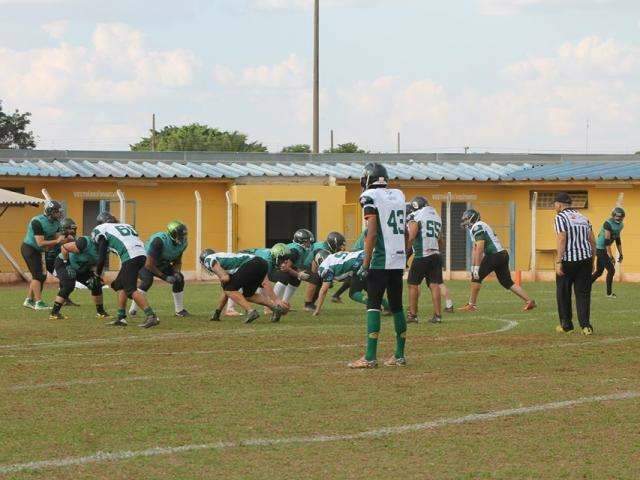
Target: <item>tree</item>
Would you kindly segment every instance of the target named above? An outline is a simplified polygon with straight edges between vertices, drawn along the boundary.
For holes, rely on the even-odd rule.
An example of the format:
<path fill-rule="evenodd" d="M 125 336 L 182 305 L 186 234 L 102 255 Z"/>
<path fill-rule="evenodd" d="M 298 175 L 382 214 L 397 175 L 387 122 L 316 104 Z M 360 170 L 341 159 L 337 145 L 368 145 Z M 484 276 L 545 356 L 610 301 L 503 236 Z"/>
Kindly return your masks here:
<path fill-rule="evenodd" d="M 23 149 L 35 148 L 36 145 L 32 131 L 27 131 L 30 122 L 31 112 L 20 113 L 16 108 L 13 114 L 7 114 L 2 111 L 2 103 L 0 100 L 0 149 L 16 148 Z"/>
<path fill-rule="evenodd" d="M 214 151 L 237 152 L 266 152 L 267 148 L 260 143 L 256 142 L 247 143 L 247 135 L 236 131 L 231 132 L 225 131 L 195 123 L 184 126 L 166 126 L 160 131 L 155 131 L 155 151 Z M 132 151 L 151 151 L 151 135 L 130 146 Z"/>
<path fill-rule="evenodd" d="M 335 148 L 331 151 L 332 150 L 324 150 L 323 153 L 365 153 L 365 151 L 359 148 L 357 144 L 352 142 L 347 142 L 349 143 L 340 144 Z"/>
<path fill-rule="evenodd" d="M 292 145 L 284 147 L 283 146 L 282 153 L 311 153 L 311 149 L 310 145 L 306 144 L 294 144 L 296 145 Z"/>

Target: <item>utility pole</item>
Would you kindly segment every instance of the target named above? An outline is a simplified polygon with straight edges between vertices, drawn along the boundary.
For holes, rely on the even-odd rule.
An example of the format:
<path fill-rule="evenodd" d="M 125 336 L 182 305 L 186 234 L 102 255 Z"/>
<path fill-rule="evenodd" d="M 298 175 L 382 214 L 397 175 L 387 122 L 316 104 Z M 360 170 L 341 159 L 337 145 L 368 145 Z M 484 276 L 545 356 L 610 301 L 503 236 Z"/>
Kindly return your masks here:
<path fill-rule="evenodd" d="M 330 152 L 333 153 L 334 149 L 334 132 L 332 128 L 330 131 Z"/>
<path fill-rule="evenodd" d="M 152 115 L 152 124 L 151 143 L 151 151 L 155 152 L 156 150 L 156 139 L 155 135 L 156 131 L 155 117 L 155 113 L 153 114 Z"/>
<path fill-rule="evenodd" d="M 314 44 L 313 42 L 314 54 L 313 81 L 313 138 L 312 153 L 319 154 L 319 0 L 314 0 Z"/>
<path fill-rule="evenodd" d="M 399 154 L 401 151 L 401 147 L 400 132 L 397 132 L 397 153 Z"/>
<path fill-rule="evenodd" d="M 464 153 L 467 154 L 468 152 L 470 147 L 469 146 L 465 146 L 464 149 Z"/>
<path fill-rule="evenodd" d="M 586 126 L 586 131 L 585 150 L 585 154 L 588 154 L 589 152 L 589 137 L 590 121 L 591 120 L 587 119 Z"/>

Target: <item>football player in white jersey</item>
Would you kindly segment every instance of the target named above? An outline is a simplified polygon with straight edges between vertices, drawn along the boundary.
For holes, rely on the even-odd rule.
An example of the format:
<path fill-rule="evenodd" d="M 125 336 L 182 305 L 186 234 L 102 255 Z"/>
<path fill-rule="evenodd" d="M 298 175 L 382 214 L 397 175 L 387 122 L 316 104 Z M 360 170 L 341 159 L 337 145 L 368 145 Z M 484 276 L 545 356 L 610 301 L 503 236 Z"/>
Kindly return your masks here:
<path fill-rule="evenodd" d="M 511 291 L 525 302 L 523 310 L 527 311 L 536 307 L 535 301 L 531 299 L 522 287 L 515 285 L 511 277 L 509 265 L 509 253 L 503 246 L 491 227 L 481 220 L 480 213 L 472 209 L 463 212 L 461 226 L 468 229 L 473 245 L 471 276 L 472 278 L 470 299 L 467 304 L 458 310 L 463 311 L 477 311 L 477 300 L 482 282 L 490 273 L 494 272 L 500 284 L 506 289 Z"/>
<path fill-rule="evenodd" d="M 409 290 L 409 307 L 408 322 L 417 322 L 417 312 L 420 293 L 420 284 L 425 280 L 431 291 L 434 313 L 429 323 L 440 323 L 442 315 L 441 310 L 441 285 L 443 285 L 441 248 L 443 247 L 443 240 L 441 236 L 442 224 L 441 218 L 434 208 L 430 206 L 426 198 L 421 196 L 417 196 L 409 203 L 411 212 L 407 217 L 408 240 L 407 251 L 412 246 L 413 256 L 413 261 L 410 268 L 407 282 Z"/>
<path fill-rule="evenodd" d="M 396 351 L 383 365 L 388 366 L 405 366 L 406 319 L 402 304 L 403 274 L 406 261 L 405 197 L 400 190 L 388 188 L 388 173 L 383 165 L 376 163 L 367 163 L 360 181 L 363 192 L 359 197 L 367 227 L 367 235 L 365 239 L 363 264 L 356 275 L 367 279 L 367 342 L 365 356 L 348 364 L 349 368 L 377 368 L 377 346 L 380 327 L 382 301 L 385 291 L 393 317 L 396 335 Z"/>
<path fill-rule="evenodd" d="M 127 326 L 126 304 L 128 298 L 136 302 L 140 308 L 144 310 L 146 317 L 145 322 L 139 325 L 144 328 L 149 328 L 159 324 L 159 320 L 153 310 L 149 305 L 147 298 L 137 289 L 137 281 L 140 270 L 145 266 L 146 258 L 146 250 L 136 231 L 131 225 L 119 223 L 115 217 L 108 212 L 101 212 L 97 218 L 98 225 L 92 232 L 92 239 L 97 243 L 99 257 L 96 269 L 97 274 L 101 279 L 109 251 L 113 252 L 119 256 L 121 264 L 120 270 L 115 280 L 111 284 L 111 288 L 118 294 L 118 318 L 109 324 L 115 326 Z"/>

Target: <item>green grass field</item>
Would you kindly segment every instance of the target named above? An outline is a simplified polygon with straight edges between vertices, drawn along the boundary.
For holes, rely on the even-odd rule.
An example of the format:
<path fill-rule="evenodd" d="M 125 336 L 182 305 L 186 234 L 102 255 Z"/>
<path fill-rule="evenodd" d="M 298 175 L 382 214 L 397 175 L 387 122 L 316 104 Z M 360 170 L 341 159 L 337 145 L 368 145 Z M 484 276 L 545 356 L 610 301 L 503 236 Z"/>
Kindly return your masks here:
<path fill-rule="evenodd" d="M 607 299 L 600 283 L 594 291 L 592 319 L 596 335 L 556 334 L 555 287 L 550 282 L 524 285 L 539 302 L 539 309 L 524 314 L 516 298 L 490 281 L 481 292 L 479 313 L 446 315 L 442 325 L 409 324 L 406 367 L 350 372 L 345 363 L 361 355 L 364 335 L 363 307 L 346 299 L 344 305 L 328 304 L 322 316 L 315 318 L 300 310 L 302 292 L 298 292 L 293 311 L 277 325 L 263 317 L 248 327 L 235 317 L 216 323 L 207 321 L 220 287 L 213 285 L 188 285 L 185 305 L 196 315 L 185 320 L 173 317 L 170 290 L 158 283 L 149 294 L 162 323 L 152 330 L 109 328 L 95 318 L 87 291 L 73 294 L 82 307 L 64 309 L 70 320 L 51 322 L 47 314 L 21 308 L 24 288 L 1 288 L 0 342 L 0 478 L 93 479 L 299 478 L 558 479 L 640 479 L 640 318 L 635 304 L 637 285 L 617 285 L 618 300 Z M 379 350 L 382 358 L 393 352 L 394 343 L 392 321 L 384 317 Z M 468 283 L 450 282 L 458 306 L 466 299 Z M 432 312 L 425 291 L 422 303 L 423 318 Z M 113 292 L 106 292 L 108 310 L 115 312 Z M 44 298 L 50 301 L 55 290 L 49 286 Z"/>

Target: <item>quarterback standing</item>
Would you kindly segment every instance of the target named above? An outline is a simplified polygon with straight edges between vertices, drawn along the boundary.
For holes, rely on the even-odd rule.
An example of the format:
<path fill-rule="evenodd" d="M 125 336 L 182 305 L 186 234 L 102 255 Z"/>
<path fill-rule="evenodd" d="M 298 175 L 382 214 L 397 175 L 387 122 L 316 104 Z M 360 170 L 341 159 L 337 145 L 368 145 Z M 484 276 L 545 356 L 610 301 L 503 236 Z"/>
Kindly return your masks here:
<path fill-rule="evenodd" d="M 377 346 L 380 329 L 382 300 L 385 290 L 393 317 L 396 336 L 396 349 L 394 355 L 384 362 L 384 366 L 405 366 L 406 320 L 402 305 L 403 283 L 403 273 L 406 261 L 405 196 L 400 190 L 388 188 L 388 173 L 383 165 L 376 163 L 367 163 L 360 181 L 363 192 L 360 197 L 360 203 L 363 209 L 363 215 L 367 225 L 367 234 L 365 238 L 363 263 L 357 274 L 367 280 L 367 339 L 365 356 L 348 364 L 349 368 L 377 368 Z"/>

